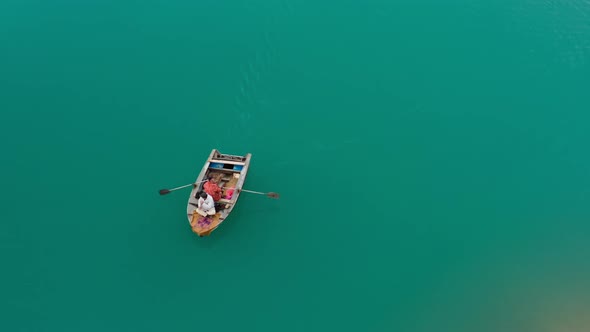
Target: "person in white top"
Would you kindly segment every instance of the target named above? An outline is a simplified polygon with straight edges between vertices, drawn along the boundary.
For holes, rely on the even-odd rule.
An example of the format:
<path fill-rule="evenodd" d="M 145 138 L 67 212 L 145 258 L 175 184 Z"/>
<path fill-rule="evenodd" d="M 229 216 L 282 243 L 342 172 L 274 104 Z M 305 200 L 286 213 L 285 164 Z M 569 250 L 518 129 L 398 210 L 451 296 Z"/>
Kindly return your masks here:
<path fill-rule="evenodd" d="M 215 215 L 216 213 L 212 196 L 203 191 L 203 192 L 200 193 L 200 198 L 198 199 L 198 203 L 196 211 L 201 215 L 206 217 L 208 215 Z"/>

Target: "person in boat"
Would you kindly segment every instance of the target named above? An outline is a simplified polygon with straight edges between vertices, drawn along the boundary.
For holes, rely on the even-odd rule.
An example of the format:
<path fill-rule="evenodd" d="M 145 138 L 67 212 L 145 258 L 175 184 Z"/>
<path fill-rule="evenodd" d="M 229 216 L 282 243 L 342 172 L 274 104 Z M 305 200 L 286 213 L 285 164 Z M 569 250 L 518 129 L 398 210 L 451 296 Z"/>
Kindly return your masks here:
<path fill-rule="evenodd" d="M 206 193 L 212 196 L 213 200 L 216 202 L 220 200 L 222 196 L 222 190 L 217 184 L 217 182 L 214 177 L 210 176 L 209 176 L 206 182 L 204 183 L 203 188 Z"/>
<path fill-rule="evenodd" d="M 211 195 L 207 194 L 204 190 L 199 194 L 200 198 L 199 196 L 196 212 L 202 216 L 207 217 L 205 216 L 215 215 L 216 213 L 215 207 L 214 205 L 214 201 Z"/>

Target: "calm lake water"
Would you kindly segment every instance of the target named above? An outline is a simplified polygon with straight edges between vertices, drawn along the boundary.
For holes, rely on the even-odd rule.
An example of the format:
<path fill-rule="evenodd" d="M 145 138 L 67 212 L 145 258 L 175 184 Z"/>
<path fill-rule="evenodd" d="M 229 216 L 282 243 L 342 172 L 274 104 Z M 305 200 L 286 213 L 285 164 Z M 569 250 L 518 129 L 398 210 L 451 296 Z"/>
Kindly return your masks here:
<path fill-rule="evenodd" d="M 323 1 L 8 1 L 0 2 L 0 115 L 1 219 L 0 331 L 343 331 L 470 332 L 501 331 L 590 331 L 590 153 L 590 3 L 586 0 L 546 1 Z M 213 147 L 230 154 L 254 154 L 245 187 L 251 190 L 279 192 L 280 200 L 244 193 L 230 218 L 207 239 L 193 235 L 184 214 L 189 190 L 159 197 L 158 190 L 193 182 Z"/>

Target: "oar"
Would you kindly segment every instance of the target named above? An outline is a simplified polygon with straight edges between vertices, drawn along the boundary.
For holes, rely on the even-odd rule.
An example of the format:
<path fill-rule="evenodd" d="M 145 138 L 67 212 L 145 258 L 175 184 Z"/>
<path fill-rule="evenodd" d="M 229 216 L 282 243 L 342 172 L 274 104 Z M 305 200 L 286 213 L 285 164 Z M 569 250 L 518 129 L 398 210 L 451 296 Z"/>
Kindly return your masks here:
<path fill-rule="evenodd" d="M 165 195 L 171 192 L 176 190 L 181 189 L 198 184 L 207 181 L 205 180 L 206 181 L 202 181 L 195 183 L 193 183 L 189 184 L 174 188 L 170 189 L 163 189 L 159 190 L 159 194 L 161 195 Z"/>
<path fill-rule="evenodd" d="M 256 194 L 265 195 L 268 197 L 275 199 L 277 199 L 281 196 L 277 193 L 273 192 L 269 192 L 267 193 L 254 191 L 241 189 L 239 190 L 240 192 L 242 191 Z"/>

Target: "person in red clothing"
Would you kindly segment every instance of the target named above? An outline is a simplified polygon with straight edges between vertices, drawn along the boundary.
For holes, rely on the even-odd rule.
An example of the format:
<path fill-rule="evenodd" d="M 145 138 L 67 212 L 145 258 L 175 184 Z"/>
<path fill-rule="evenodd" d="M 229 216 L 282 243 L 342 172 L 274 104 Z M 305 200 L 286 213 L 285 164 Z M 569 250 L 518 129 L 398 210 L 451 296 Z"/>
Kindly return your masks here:
<path fill-rule="evenodd" d="M 217 181 L 211 176 L 209 176 L 207 180 L 208 181 L 204 183 L 203 188 L 206 193 L 212 196 L 212 197 L 214 201 L 218 201 L 221 199 L 222 195 L 222 189 L 217 185 Z"/>

